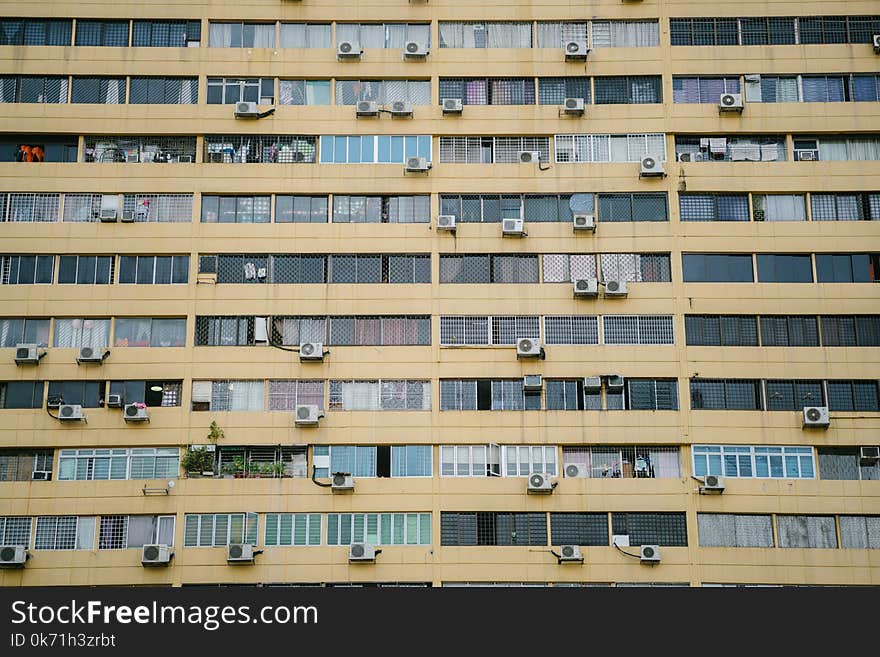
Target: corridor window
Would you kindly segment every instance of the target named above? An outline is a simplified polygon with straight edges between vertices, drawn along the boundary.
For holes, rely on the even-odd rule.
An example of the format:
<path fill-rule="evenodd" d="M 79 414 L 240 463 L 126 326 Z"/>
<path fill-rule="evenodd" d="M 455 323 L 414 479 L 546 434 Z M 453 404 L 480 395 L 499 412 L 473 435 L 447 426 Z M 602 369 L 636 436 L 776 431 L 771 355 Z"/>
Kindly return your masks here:
<path fill-rule="evenodd" d="M 184 284 L 188 283 L 189 263 L 189 255 L 180 255 L 176 256 L 119 256 L 119 284 Z"/>
<path fill-rule="evenodd" d="M 113 284 L 113 277 L 115 260 L 115 256 L 59 256 L 58 284 Z"/>
<path fill-rule="evenodd" d="M 275 39 L 275 23 L 213 22 L 209 22 L 209 47 L 257 48 L 274 48 L 276 44 Z"/>
<path fill-rule="evenodd" d="M 658 221 L 662 222 L 668 221 L 667 208 L 667 198 L 665 193 L 649 193 L 621 194 L 599 193 L 598 198 L 598 220 L 604 222 Z"/>
<path fill-rule="evenodd" d="M 409 157 L 424 157 L 427 161 L 431 162 L 431 135 L 410 135 L 404 136 L 372 135 L 332 136 L 323 135 L 320 139 L 320 162 L 349 164 L 368 163 L 404 163 Z"/>

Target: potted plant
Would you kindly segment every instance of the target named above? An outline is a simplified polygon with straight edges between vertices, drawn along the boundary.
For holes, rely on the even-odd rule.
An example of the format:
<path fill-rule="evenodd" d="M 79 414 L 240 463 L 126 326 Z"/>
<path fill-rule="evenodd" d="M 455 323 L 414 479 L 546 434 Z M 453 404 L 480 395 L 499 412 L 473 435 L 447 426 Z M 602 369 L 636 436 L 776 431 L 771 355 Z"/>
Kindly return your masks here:
<path fill-rule="evenodd" d="M 246 476 L 245 463 L 243 456 L 234 456 L 232 463 L 227 467 L 230 467 L 232 475 L 236 478 L 242 478 Z"/>
<path fill-rule="evenodd" d="M 285 465 L 283 461 L 278 461 L 271 464 L 272 470 L 272 476 L 280 478 L 284 477 L 285 471 Z"/>
<path fill-rule="evenodd" d="M 208 451 L 205 447 L 188 447 L 182 458 L 181 464 L 188 477 L 198 477 L 205 476 L 209 477 L 213 476 L 214 458 L 213 453 Z"/>
<path fill-rule="evenodd" d="M 207 438 L 215 446 L 220 438 L 221 439 L 225 437 L 224 431 L 217 424 L 215 420 L 212 420 Z"/>

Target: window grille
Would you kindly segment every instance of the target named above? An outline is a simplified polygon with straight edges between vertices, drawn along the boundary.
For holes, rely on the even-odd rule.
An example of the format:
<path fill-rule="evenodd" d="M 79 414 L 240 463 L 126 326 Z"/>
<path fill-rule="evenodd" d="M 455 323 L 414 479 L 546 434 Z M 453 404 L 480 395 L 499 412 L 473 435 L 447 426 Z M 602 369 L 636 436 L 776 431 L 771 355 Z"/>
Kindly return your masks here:
<path fill-rule="evenodd" d="M 699 544 L 704 547 L 773 547 L 774 543 L 772 527 L 771 515 L 724 514 L 704 513 L 697 513 Z"/>
<path fill-rule="evenodd" d="M 557 163 L 610 162 L 638 162 L 646 155 L 660 156 L 661 161 L 666 161 L 666 142 L 664 133 L 650 133 L 646 134 L 617 135 L 605 134 L 555 135 L 555 158 Z"/>
<path fill-rule="evenodd" d="M 396 102 L 408 102 L 414 105 L 431 105 L 431 82 L 426 80 L 337 80 L 335 84 L 336 92 L 335 96 L 337 105 L 355 105 L 360 101 L 373 101 L 382 106 Z M 443 91 L 443 83 L 441 79 L 441 98 Z"/>
<path fill-rule="evenodd" d="M 550 513 L 551 543 L 555 545 L 604 546 L 609 546 L 608 521 L 608 513 L 589 513 L 579 512 L 577 513 Z"/>
<path fill-rule="evenodd" d="M 56 104 L 68 102 L 68 78 L 64 76 L 32 76 L 4 75 L 0 78 L 0 103 L 49 103 Z"/>
<path fill-rule="evenodd" d="M 753 316 L 697 315 L 685 315 L 686 344 L 696 346 L 758 346 L 757 318 Z"/>
<path fill-rule="evenodd" d="M 664 546 L 687 546 L 687 537 L 685 513 L 669 512 L 650 513 L 612 513 L 612 534 L 617 535 L 629 535 L 630 546 L 638 546 L 648 544 L 656 544 Z"/>
<path fill-rule="evenodd" d="M 59 516 L 42 516 L 36 518 L 36 525 L 34 550 L 59 550 L 92 549 L 94 544 L 95 522 L 95 517 Z"/>
<path fill-rule="evenodd" d="M 610 76 L 596 77 L 594 80 L 596 104 L 641 104 L 662 103 L 662 85 L 661 76 Z"/>
<path fill-rule="evenodd" d="M 823 346 L 880 346 L 880 315 L 857 315 L 853 316 L 820 316 Z"/>
<path fill-rule="evenodd" d="M 767 404 L 767 410 L 782 410 L 787 411 L 800 410 L 808 406 L 824 406 L 822 380 L 767 380 L 765 384 Z"/>
<path fill-rule="evenodd" d="M 441 136 L 439 140 L 440 154 L 440 162 L 445 163 L 519 163 L 519 155 L 520 151 L 538 152 L 541 160 L 547 163 L 550 159 L 550 150 L 549 137 L 461 137 Z"/>
<path fill-rule="evenodd" d="M 782 515 L 776 515 L 779 547 L 784 548 L 838 548 L 835 516 Z"/>
<path fill-rule="evenodd" d="M 596 258 L 595 254 L 544 254 L 542 258 L 543 279 L 544 283 L 553 282 L 567 282 L 572 283 L 576 280 L 583 279 L 597 278 Z"/>
<path fill-rule="evenodd" d="M 542 105 L 548 104 L 553 105 L 562 105 L 567 98 L 580 98 L 588 105 L 591 101 L 590 77 L 538 77 L 538 103 Z"/>
<path fill-rule="evenodd" d="M 670 258 L 668 254 L 600 254 L 600 261 L 602 280 L 620 280 L 632 282 L 671 282 Z"/>
<path fill-rule="evenodd" d="M 588 31 L 589 23 L 585 21 L 581 22 L 537 21 L 537 48 L 563 48 L 568 41 L 579 41 L 588 42 Z"/>
<path fill-rule="evenodd" d="M 130 212 L 135 222 L 191 222 L 193 215 L 193 194 L 123 194 L 123 214 Z"/>
<path fill-rule="evenodd" d="M 868 549 L 880 549 L 880 516 L 840 516 L 841 547 L 845 548 Z"/>
<path fill-rule="evenodd" d="M 787 160 L 786 141 L 784 136 L 772 135 L 750 135 L 728 136 L 722 135 L 700 136 L 685 136 L 677 135 L 675 139 L 675 151 L 678 158 L 683 154 L 689 154 L 693 159 L 701 161 L 749 161 L 764 162 L 783 161 Z"/>
<path fill-rule="evenodd" d="M 599 343 L 598 334 L 598 316 L 575 315 L 573 316 L 544 316 L 544 327 L 545 343 L 552 344 L 586 345 Z"/>
<path fill-rule="evenodd" d="M 194 162 L 196 138 L 183 136 L 146 136 L 142 137 L 122 136 L 85 136 L 84 142 L 83 162 L 118 162 L 165 163 Z"/>
<path fill-rule="evenodd" d="M 134 104 L 196 104 L 198 100 L 198 78 L 172 77 L 131 77 L 129 103 Z"/>
<path fill-rule="evenodd" d="M 674 344 L 673 319 L 671 315 L 636 316 L 614 315 L 605 315 L 603 319 L 603 344 Z"/>
<path fill-rule="evenodd" d="M 198 316 L 196 320 L 196 331 L 195 346 L 250 346 L 254 344 L 254 336 L 255 318 L 251 316 Z"/>
<path fill-rule="evenodd" d="M 47 472 L 50 479 L 53 468 L 53 450 L 23 449 L 0 449 L 0 481 L 33 481 L 35 472 Z M 2 526 L 0 526 L 0 538 L 2 538 Z"/>
<path fill-rule="evenodd" d="M 563 447 L 563 463 L 579 465 L 579 476 L 589 478 L 678 478 L 680 474 L 680 451 L 678 447 L 658 446 L 631 446 Z"/>
<path fill-rule="evenodd" d="M 197 20 L 134 20 L 132 28 L 132 47 L 190 47 L 200 45 L 201 35 L 201 21 Z"/>
<path fill-rule="evenodd" d="M 24 545 L 29 546 L 31 543 L 31 536 L 32 518 L 28 517 L 0 516 L 0 541 L 5 545 Z"/>
<path fill-rule="evenodd" d="M 698 409 L 759 410 L 763 409 L 760 391 L 760 381 L 749 379 L 691 379 L 690 383 L 691 401 L 691 409 Z"/>
<path fill-rule="evenodd" d="M 320 409 L 324 410 L 324 380 L 269 380 L 269 411 L 294 411 L 297 405 L 315 405 Z"/>
<path fill-rule="evenodd" d="M 12 193 L 4 194 L 0 193 L 0 221 L 11 222 L 55 222 L 59 220 L 61 195 L 56 193 Z"/>
<path fill-rule="evenodd" d="M 439 98 L 458 98 L 466 105 L 535 105 L 535 78 L 441 78 L 439 82 Z"/>
<path fill-rule="evenodd" d="M 50 20 L 28 18 L 22 19 L 4 18 L 0 25 L 0 45 L 29 45 L 70 46 L 72 33 L 72 19 Z"/>
<path fill-rule="evenodd" d="M 98 46 L 127 47 L 129 43 L 129 20 L 93 20 L 77 19 L 75 40 L 74 45 L 79 46 Z M 60 45 L 69 45 L 68 42 Z"/>
<path fill-rule="evenodd" d="M 749 221 L 749 215 L 748 194 L 679 194 L 679 203 L 681 221 Z"/>
<path fill-rule="evenodd" d="M 72 83 L 71 103 L 109 104 L 126 104 L 126 81 L 124 77 L 117 78 L 80 76 L 73 76 Z"/>
<path fill-rule="evenodd" d="M 502 545 L 547 546 L 546 513 L 540 512 L 523 513 L 519 512 L 441 512 L 441 545 L 448 546 Z"/>
<path fill-rule="evenodd" d="M 861 458 L 861 450 L 857 447 L 850 448 L 817 448 L 820 479 L 841 480 L 880 480 L 880 462 L 863 462 Z"/>
<path fill-rule="evenodd" d="M 440 254 L 440 283 L 538 283 L 538 255 L 467 255 Z"/>
<path fill-rule="evenodd" d="M 219 163 L 314 163 L 316 159 L 316 136 L 294 135 L 205 135 L 204 162 Z"/>

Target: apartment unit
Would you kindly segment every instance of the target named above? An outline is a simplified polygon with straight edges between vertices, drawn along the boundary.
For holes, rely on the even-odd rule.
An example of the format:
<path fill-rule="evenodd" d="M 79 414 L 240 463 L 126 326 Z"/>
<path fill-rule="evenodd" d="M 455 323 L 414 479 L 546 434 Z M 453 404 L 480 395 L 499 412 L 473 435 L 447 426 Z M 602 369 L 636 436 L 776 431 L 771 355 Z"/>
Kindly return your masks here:
<path fill-rule="evenodd" d="M 562 5 L 543 1 L 469 6 L 446 2 L 184 1 L 163 5 L 3 2 L 0 31 L 0 585 L 541 586 L 880 585 L 880 15 L 869 1 L 779 3 L 728 5 L 659 0 Z"/>

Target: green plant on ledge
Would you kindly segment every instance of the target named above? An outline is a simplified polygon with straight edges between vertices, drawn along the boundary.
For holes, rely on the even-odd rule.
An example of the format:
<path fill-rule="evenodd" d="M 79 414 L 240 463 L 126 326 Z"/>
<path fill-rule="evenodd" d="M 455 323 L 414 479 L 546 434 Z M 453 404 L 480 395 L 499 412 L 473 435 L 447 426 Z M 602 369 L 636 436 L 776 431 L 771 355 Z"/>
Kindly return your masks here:
<path fill-rule="evenodd" d="M 215 446 L 220 438 L 221 439 L 225 437 L 224 431 L 218 426 L 215 420 L 212 420 L 207 438 Z"/>
<path fill-rule="evenodd" d="M 204 447 L 188 447 L 181 460 L 181 464 L 186 474 L 196 474 L 201 475 L 205 473 L 209 473 L 213 474 L 214 460 L 214 454 L 210 452 Z"/>

